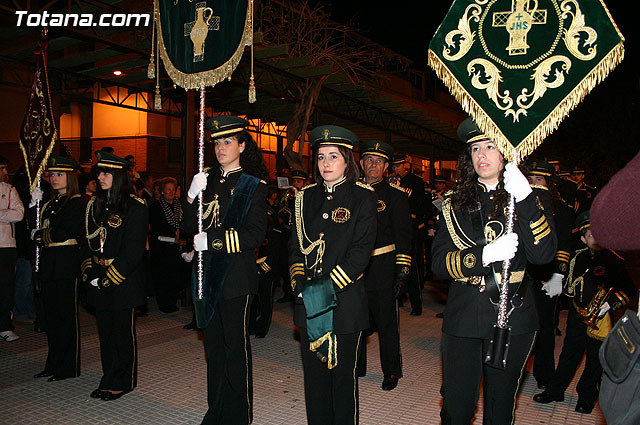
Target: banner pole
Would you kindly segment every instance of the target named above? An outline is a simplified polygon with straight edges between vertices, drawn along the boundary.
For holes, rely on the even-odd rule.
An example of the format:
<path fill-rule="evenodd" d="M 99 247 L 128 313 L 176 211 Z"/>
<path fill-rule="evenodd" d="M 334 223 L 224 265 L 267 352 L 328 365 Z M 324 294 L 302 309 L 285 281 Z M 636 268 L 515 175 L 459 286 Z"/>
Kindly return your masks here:
<path fill-rule="evenodd" d="M 203 85 L 200 89 L 199 116 L 199 120 L 198 155 L 198 172 L 202 173 L 204 169 L 204 132 L 205 110 L 205 88 Z M 197 251 L 198 256 L 197 273 L 198 282 L 197 295 L 198 299 L 203 299 L 203 251 Z M 203 232 L 203 191 L 198 196 L 198 233 Z"/>

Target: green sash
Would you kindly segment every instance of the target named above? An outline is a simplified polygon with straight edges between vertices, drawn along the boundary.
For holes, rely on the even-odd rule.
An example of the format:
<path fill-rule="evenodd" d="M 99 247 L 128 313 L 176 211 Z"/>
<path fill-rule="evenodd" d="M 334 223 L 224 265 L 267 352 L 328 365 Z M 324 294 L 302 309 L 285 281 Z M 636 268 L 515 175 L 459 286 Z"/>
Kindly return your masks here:
<path fill-rule="evenodd" d="M 310 350 L 316 352 L 321 361 L 326 362 L 329 370 L 337 366 L 337 340 L 336 336 L 333 332 L 333 311 L 337 306 L 337 298 L 333 286 L 333 282 L 329 275 L 322 275 L 309 280 L 304 279 L 301 283 L 301 292 L 306 311 L 307 319 L 307 331 L 310 343 Z"/>

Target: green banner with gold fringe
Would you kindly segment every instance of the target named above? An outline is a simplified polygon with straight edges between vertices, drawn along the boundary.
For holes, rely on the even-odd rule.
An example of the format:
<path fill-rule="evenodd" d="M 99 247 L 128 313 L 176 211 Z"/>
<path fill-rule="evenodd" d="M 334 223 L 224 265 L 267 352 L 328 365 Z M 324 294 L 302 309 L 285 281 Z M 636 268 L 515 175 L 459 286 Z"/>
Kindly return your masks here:
<path fill-rule="evenodd" d="M 157 28 L 158 50 L 167 72 L 174 83 L 186 89 L 195 89 L 212 86 L 230 76 L 240 61 L 245 47 L 252 45 L 253 37 L 251 0 L 204 0 L 200 1 L 174 0 L 154 0 L 155 21 Z"/>
<path fill-rule="evenodd" d="M 521 159 L 533 152 L 583 98 L 622 61 L 624 54 L 623 38 L 603 1 L 597 0 L 455 0 L 429 45 L 428 62 L 464 109 L 511 161 L 517 150 Z"/>

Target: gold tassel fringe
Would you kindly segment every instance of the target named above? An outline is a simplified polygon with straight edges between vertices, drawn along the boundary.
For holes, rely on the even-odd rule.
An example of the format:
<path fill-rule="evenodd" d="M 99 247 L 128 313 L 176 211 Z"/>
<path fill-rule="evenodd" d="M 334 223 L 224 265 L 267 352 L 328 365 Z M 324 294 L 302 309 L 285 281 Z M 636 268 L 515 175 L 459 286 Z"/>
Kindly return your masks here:
<path fill-rule="evenodd" d="M 256 94 L 256 89 L 253 74 L 250 78 L 249 91 L 248 99 L 249 103 L 255 103 L 257 99 Z"/>
<path fill-rule="evenodd" d="M 162 108 L 162 99 L 160 90 L 159 86 L 156 86 L 155 94 L 154 99 L 154 108 L 157 110 L 161 110 Z"/>
<path fill-rule="evenodd" d="M 250 45 L 253 35 L 252 31 L 251 12 L 251 8 L 247 6 L 247 13 L 243 35 L 238 47 L 230 59 L 224 64 L 213 70 L 191 74 L 183 73 L 174 66 L 168 55 L 162 34 L 162 27 L 161 20 L 158 18 L 157 27 L 157 36 L 159 44 L 159 53 L 168 74 L 172 81 L 186 90 L 193 89 L 198 89 L 202 87 L 212 87 L 226 78 L 231 78 L 231 74 L 240 62 L 243 53 L 246 46 Z M 154 8 L 159 11 L 157 1 L 154 0 Z"/>
<path fill-rule="evenodd" d="M 552 132 L 556 130 L 562 121 L 584 98 L 596 85 L 603 81 L 606 77 L 624 59 L 624 46 L 622 41 L 611 50 L 585 77 L 551 112 L 540 124 L 515 147 L 510 142 L 487 113 L 466 90 L 442 61 L 430 48 L 428 52 L 428 64 L 433 69 L 465 111 L 472 117 L 480 129 L 497 145 L 499 149 L 508 160 L 512 161 L 517 150 L 519 162 L 532 153 Z"/>

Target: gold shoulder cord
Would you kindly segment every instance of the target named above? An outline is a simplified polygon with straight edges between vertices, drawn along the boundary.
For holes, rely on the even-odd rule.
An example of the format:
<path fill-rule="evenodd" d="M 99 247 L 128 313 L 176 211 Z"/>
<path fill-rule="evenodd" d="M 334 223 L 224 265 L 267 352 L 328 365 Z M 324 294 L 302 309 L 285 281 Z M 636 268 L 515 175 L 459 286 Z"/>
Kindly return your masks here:
<path fill-rule="evenodd" d="M 455 230 L 454 225 L 452 221 L 452 214 L 456 214 L 452 210 L 450 198 L 446 198 L 443 202 L 442 209 L 443 217 L 445 221 L 447 228 L 451 238 L 458 249 L 462 250 L 468 248 L 472 246 L 467 244 L 462 241 Z"/>
<path fill-rule="evenodd" d="M 323 239 L 324 234 L 320 233 L 317 240 L 312 242 L 307 235 L 304 228 L 303 211 L 303 203 L 304 191 L 300 191 L 296 196 L 295 203 L 295 213 L 296 227 L 300 250 L 305 257 L 305 266 L 309 269 L 314 269 L 317 265 L 322 263 L 323 256 L 325 248 L 325 242 Z M 307 265 L 307 257 L 316 247 L 318 248 L 315 262 L 310 266 Z M 303 245 L 304 240 L 308 241 L 311 244 L 305 249 Z"/>
<path fill-rule="evenodd" d="M 100 226 L 93 220 L 98 227 L 93 233 L 89 234 L 89 226 L 88 228 L 89 220 L 89 216 L 90 210 L 93 211 L 94 198 L 92 198 L 87 205 L 85 216 L 85 229 L 87 241 L 90 249 L 94 251 L 102 250 L 102 248 L 106 239 L 106 228 L 100 225 Z M 95 237 L 99 236 L 100 248 L 95 250 L 91 245 L 90 240 L 95 238 Z"/>

